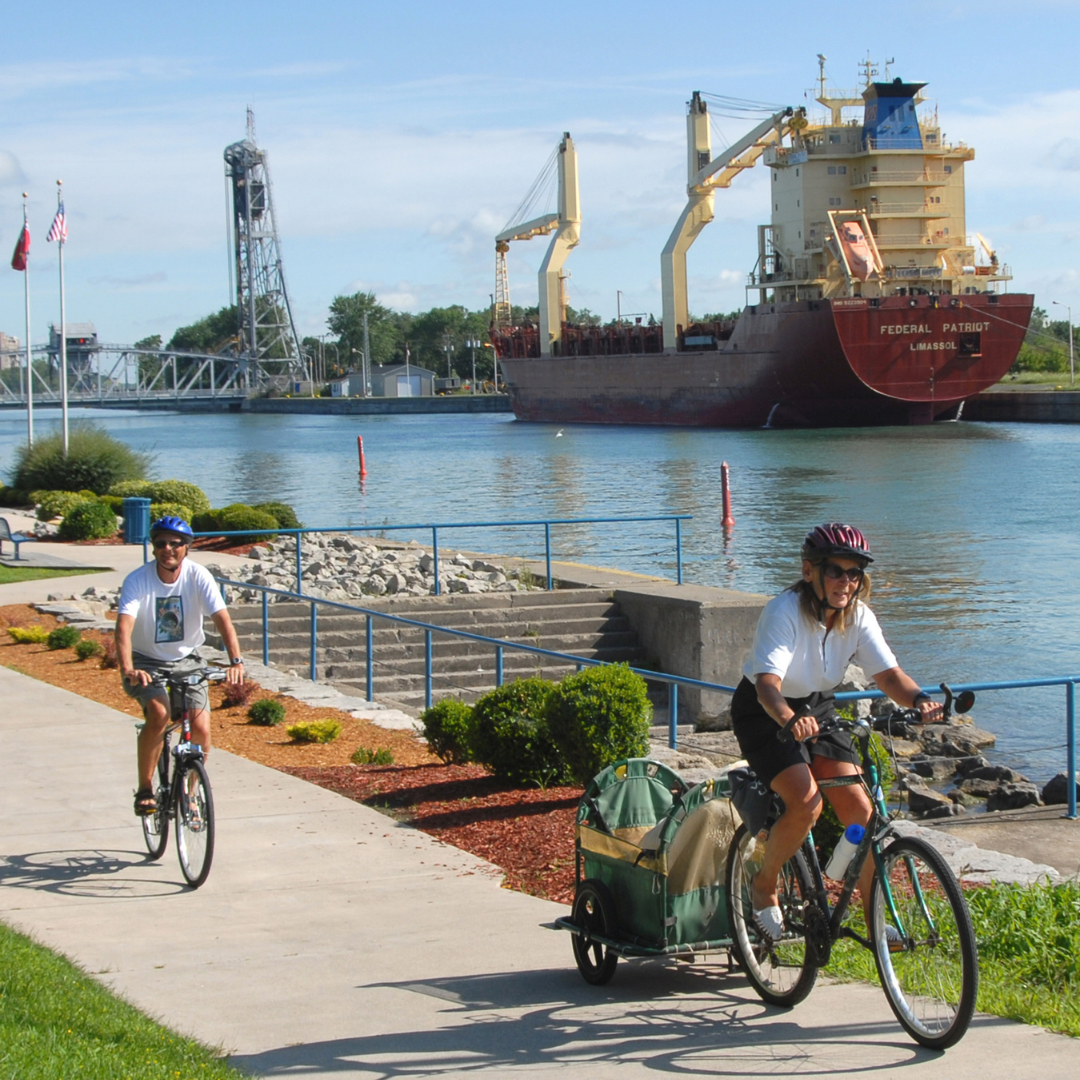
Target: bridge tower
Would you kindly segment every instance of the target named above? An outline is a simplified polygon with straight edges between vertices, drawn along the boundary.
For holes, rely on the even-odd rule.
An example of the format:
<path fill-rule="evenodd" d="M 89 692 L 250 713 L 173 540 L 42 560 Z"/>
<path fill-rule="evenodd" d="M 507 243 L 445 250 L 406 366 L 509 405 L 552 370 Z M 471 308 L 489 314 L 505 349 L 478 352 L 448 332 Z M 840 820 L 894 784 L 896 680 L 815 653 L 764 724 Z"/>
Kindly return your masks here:
<path fill-rule="evenodd" d="M 225 148 L 224 157 L 231 193 L 238 328 L 238 357 L 247 368 L 246 382 L 252 390 L 289 390 L 293 384 L 310 378 L 307 362 L 301 351 L 288 296 L 276 224 L 267 156 L 256 144 L 253 111 L 248 108 L 246 138 Z"/>

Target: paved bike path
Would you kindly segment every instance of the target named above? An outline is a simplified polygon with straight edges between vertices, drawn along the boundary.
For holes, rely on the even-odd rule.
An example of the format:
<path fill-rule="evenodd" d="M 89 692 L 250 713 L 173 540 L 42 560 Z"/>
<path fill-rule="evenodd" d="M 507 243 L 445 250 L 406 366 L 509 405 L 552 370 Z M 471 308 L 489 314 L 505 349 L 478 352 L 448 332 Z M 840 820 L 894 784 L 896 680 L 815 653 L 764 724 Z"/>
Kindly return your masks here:
<path fill-rule="evenodd" d="M 360 805 L 270 769 L 215 750 L 210 763 L 219 823 L 217 852 L 207 885 L 194 893 L 182 886 L 173 837 L 161 862 L 147 863 L 130 803 L 134 746 L 132 718 L 43 683 L 0 668 L 0 918 L 72 958 L 145 1011 L 234 1054 L 235 1063 L 259 1075 L 328 1078 L 539 1076 L 558 1070 L 590 1080 L 671 1073 L 702 1077 L 872 1072 L 879 1076 L 974 1078 L 1066 1076 L 1075 1070 L 1077 1042 L 996 1018 L 978 1017 L 964 1041 L 944 1057 L 920 1049 L 902 1033 L 877 987 L 820 985 L 806 1002 L 788 1013 L 767 1007 L 725 965 L 622 964 L 607 988 L 587 987 L 573 967 L 568 936 L 543 928 L 564 908 L 501 888 L 494 867 Z"/>

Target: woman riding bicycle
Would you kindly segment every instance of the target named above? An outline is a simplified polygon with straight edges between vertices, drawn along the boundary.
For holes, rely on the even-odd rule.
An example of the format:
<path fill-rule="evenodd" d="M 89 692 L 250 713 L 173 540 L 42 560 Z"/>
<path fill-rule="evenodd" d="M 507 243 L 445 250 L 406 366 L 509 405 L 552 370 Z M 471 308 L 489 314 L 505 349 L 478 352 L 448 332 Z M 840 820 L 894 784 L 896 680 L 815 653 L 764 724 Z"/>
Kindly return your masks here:
<path fill-rule="evenodd" d="M 867 541 L 858 528 L 833 522 L 813 528 L 802 543 L 802 578 L 766 605 L 757 624 L 752 651 L 732 701 L 733 729 L 743 754 L 756 775 L 783 799 L 785 810 L 770 831 L 763 864 L 752 883 L 754 917 L 762 932 L 777 942 L 785 929 L 777 895 L 777 876 L 784 863 L 794 855 L 821 813 L 822 803 L 816 780 L 857 774 L 858 751 L 847 733 L 829 733 L 807 743 L 820 729 L 814 716 L 799 716 L 791 727 L 792 740 L 781 742 L 777 734 L 815 697 L 833 691 L 842 681 L 846 667 L 853 661 L 871 674 L 879 689 L 901 706 L 919 709 L 923 723 L 939 720 L 942 711 L 898 665 L 867 602 L 871 585 L 864 569 L 873 561 Z M 870 801 L 860 784 L 826 788 L 826 794 L 842 824 L 866 824 L 872 815 Z M 864 908 L 868 905 L 874 862 L 868 859 L 859 881 Z"/>

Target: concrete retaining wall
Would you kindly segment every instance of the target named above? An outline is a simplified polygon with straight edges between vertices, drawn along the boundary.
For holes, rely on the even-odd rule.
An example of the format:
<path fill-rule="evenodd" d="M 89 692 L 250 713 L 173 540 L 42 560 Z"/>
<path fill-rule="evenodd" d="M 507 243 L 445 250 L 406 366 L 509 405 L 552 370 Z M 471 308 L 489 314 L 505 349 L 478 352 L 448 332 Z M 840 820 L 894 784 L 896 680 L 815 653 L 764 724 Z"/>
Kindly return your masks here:
<path fill-rule="evenodd" d="M 242 411 L 257 413 L 281 413 L 310 415 L 375 414 L 409 415 L 420 414 L 478 413 L 512 412 L 508 398 L 505 394 L 479 394 L 399 398 L 254 398 L 243 402 Z"/>
<path fill-rule="evenodd" d="M 994 422 L 1009 422 L 1080 423 L 1080 391 L 998 391 L 994 390 L 967 400 L 964 405 L 962 420 Z"/>

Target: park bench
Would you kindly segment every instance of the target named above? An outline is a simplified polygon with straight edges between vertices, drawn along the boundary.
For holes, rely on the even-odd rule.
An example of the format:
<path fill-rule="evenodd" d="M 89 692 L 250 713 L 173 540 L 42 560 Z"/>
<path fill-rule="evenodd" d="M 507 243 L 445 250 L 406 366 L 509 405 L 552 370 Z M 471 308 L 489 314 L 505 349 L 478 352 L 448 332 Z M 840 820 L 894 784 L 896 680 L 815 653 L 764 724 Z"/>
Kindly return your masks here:
<path fill-rule="evenodd" d="M 36 540 L 36 538 L 20 533 L 12 531 L 6 518 L 0 517 L 0 556 L 2 556 L 3 541 L 7 541 L 12 543 L 15 549 L 15 560 L 20 560 L 19 548 L 22 543 Z"/>

